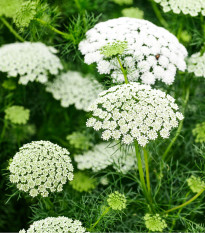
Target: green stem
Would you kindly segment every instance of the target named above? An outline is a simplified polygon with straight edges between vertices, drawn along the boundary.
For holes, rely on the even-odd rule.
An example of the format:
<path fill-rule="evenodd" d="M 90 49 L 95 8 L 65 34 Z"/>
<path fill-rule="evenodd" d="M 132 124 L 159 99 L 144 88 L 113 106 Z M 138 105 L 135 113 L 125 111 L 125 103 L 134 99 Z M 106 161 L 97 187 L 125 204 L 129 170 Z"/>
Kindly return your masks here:
<path fill-rule="evenodd" d="M 142 189 L 145 196 L 148 202 L 150 202 L 150 200 L 147 190 L 145 182 L 143 169 L 142 164 L 141 156 L 139 152 L 139 149 L 137 141 L 134 142 L 135 146 L 135 150 L 138 164 L 138 167 L 140 179 Z"/>
<path fill-rule="evenodd" d="M 88 230 L 88 231 L 92 231 L 99 222 L 109 211 L 111 207 L 107 207 L 97 221 L 93 224 L 92 225 Z"/>
<path fill-rule="evenodd" d="M 122 73 L 123 73 L 125 79 L 125 83 L 128 84 L 129 82 L 127 76 L 127 72 L 123 67 L 118 55 L 117 54 L 117 59 L 120 65 Z"/>
<path fill-rule="evenodd" d="M 2 142 L 6 131 L 7 125 L 8 125 L 7 120 L 4 120 L 3 127 L 0 138 L 0 144 Z"/>
<path fill-rule="evenodd" d="M 172 231 L 176 223 L 176 219 L 175 218 L 172 222 L 172 226 L 171 229 Z M 180 208 L 177 214 L 178 215 L 179 215 L 183 208 Z M 185 198 L 187 198 L 187 197 L 190 193 L 190 191 L 186 194 Z"/>
<path fill-rule="evenodd" d="M 168 24 L 164 18 L 163 18 L 159 9 L 158 8 L 156 3 L 152 0 L 150 0 L 150 2 L 152 6 L 154 12 L 159 21 L 163 27 L 168 28 Z"/>
<path fill-rule="evenodd" d="M 165 160 L 170 150 L 180 134 L 181 130 L 182 129 L 184 120 L 183 119 L 180 123 L 175 136 L 171 141 L 169 145 L 165 151 L 162 157 L 163 160 Z M 185 112 L 189 97 L 190 93 L 190 85 L 189 85 L 186 90 L 186 94 L 184 102 L 184 106 L 183 113 L 184 115 Z"/>
<path fill-rule="evenodd" d="M 196 194 L 196 195 L 186 202 L 180 205 L 170 209 L 164 212 L 167 213 L 174 211 L 178 209 L 180 209 L 186 206 L 191 203 L 205 191 L 205 189 L 202 189 L 201 191 Z"/>
<path fill-rule="evenodd" d="M 148 153 L 145 147 L 143 149 L 144 154 L 145 166 L 146 174 L 146 178 L 147 186 L 148 194 L 150 197 L 151 199 L 151 188 L 150 183 L 149 170 L 148 157 Z"/>
<path fill-rule="evenodd" d="M 3 16 L 0 16 L 0 19 L 3 23 L 9 30 L 19 41 L 24 42 L 25 41 L 15 30 Z"/>
<path fill-rule="evenodd" d="M 57 29 L 46 22 L 40 19 L 36 18 L 35 19 L 36 21 L 52 30 L 54 32 L 62 36 L 63 36 L 63 38 L 70 40 L 74 39 L 73 38 L 73 36 L 71 34 L 65 33 Z"/>

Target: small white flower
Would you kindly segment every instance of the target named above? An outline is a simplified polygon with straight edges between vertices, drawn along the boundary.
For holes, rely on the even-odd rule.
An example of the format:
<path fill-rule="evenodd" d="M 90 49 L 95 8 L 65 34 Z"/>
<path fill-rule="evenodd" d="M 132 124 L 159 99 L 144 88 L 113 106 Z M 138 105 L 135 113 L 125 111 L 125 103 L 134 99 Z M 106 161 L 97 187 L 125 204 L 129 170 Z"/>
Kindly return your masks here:
<path fill-rule="evenodd" d="M 136 139 L 141 146 L 145 146 L 150 140 L 155 140 L 159 134 L 164 138 L 168 138 L 170 133 L 171 129 L 177 127 L 178 121 L 183 119 L 183 115 L 178 111 L 177 113 L 178 107 L 174 102 L 174 98 L 159 90 L 151 89 L 151 87 L 147 85 L 141 85 L 137 83 L 131 83 L 129 84 L 117 85 L 99 94 L 99 96 L 92 105 L 94 112 L 94 116 L 87 121 L 87 126 L 92 127 L 96 130 L 102 129 L 102 136 L 103 140 L 107 140 L 111 139 L 120 140 L 125 144 L 130 144 Z M 109 120 L 101 118 L 100 115 L 102 111 L 107 113 L 109 116 Z"/>
<path fill-rule="evenodd" d="M 60 191 L 63 183 L 64 185 L 68 180 L 72 180 L 73 176 L 73 167 L 69 155 L 70 153 L 65 149 L 59 146 L 48 141 L 35 141 L 30 143 L 29 143 L 20 148 L 13 158 L 12 162 L 9 167 L 11 173 L 10 177 L 10 181 L 17 184 L 18 189 L 29 193 L 30 196 L 35 197 L 38 195 L 47 196 L 51 192 Z M 64 179 L 62 179 L 64 171 L 67 173 L 66 178 L 64 175 Z"/>
<path fill-rule="evenodd" d="M 204 77 L 205 79 L 205 52 L 202 56 L 199 51 L 198 53 L 193 54 L 189 59 L 188 57 L 188 68 L 187 68 L 189 73 L 193 73 L 192 72 L 196 75 L 194 76 L 200 77 Z"/>
<path fill-rule="evenodd" d="M 188 14 L 194 17 L 201 13 L 204 17 L 205 15 L 205 4 L 204 0 L 166 0 L 153 0 L 158 3 L 163 7 L 163 11 L 166 12 L 168 12 L 172 10 L 175 14 L 179 14 L 182 13 L 186 15 Z"/>
<path fill-rule="evenodd" d="M 95 145 L 93 149 L 84 153 L 84 154 L 80 155 L 76 155 L 74 158 L 77 163 L 77 165 L 78 169 L 82 170 L 87 169 L 92 169 L 93 172 L 97 172 L 106 168 L 109 166 L 113 166 L 114 169 L 125 174 L 136 166 L 136 159 L 134 154 L 132 150 L 131 149 L 127 150 L 122 150 L 117 146 L 113 146 L 109 144 L 111 143 L 102 143 Z"/>
<path fill-rule="evenodd" d="M 0 46 L 0 71 L 8 73 L 8 77 L 17 77 L 19 74 L 19 83 L 25 85 L 30 81 L 32 82 L 35 81 L 42 83 L 46 83 L 48 81 L 48 77 L 49 73 L 55 75 L 63 68 L 59 58 L 55 54 L 57 50 L 40 42 L 25 42 L 21 43 L 16 43 Z"/>
<path fill-rule="evenodd" d="M 101 53 L 102 57 L 96 56 L 96 53 L 102 52 L 101 50 L 104 46 L 117 43 L 117 42 L 126 43 L 127 47 L 123 52 L 118 55 L 124 68 L 127 70 L 127 76 L 129 81 L 138 81 L 139 78 L 144 84 L 154 84 L 157 78 L 158 79 L 169 85 L 173 83 L 177 68 L 178 70 L 184 71 L 186 67 L 185 59 L 187 55 L 187 51 L 183 45 L 179 43 L 178 39 L 168 31 L 163 28 L 157 26 L 146 20 L 126 17 L 120 17 L 122 18 L 113 19 L 103 22 L 97 24 L 86 33 L 86 39 L 80 42 L 79 49 L 85 57 L 85 63 L 89 64 L 96 63 L 99 74 L 110 74 L 114 83 L 125 83 L 124 76 L 122 72 L 118 61 L 115 56 L 107 57 Z"/>
<path fill-rule="evenodd" d="M 19 233 L 34 233 L 47 232 L 47 233 L 51 232 L 68 233 L 66 232 L 77 233 L 88 233 L 84 227 L 82 227 L 82 223 L 78 220 L 73 220 L 69 218 L 62 216 L 58 216 L 60 217 L 48 217 L 42 220 L 36 221 L 31 225 L 30 226 L 28 230 L 26 232 L 24 229 L 19 231 Z"/>
<path fill-rule="evenodd" d="M 103 89 L 102 85 L 95 80 L 91 77 L 87 76 L 83 77 L 81 73 L 72 71 L 63 74 L 58 77 L 52 82 L 48 82 L 46 85 L 46 91 L 52 93 L 53 97 L 56 99 L 61 101 L 61 106 L 64 107 L 69 107 L 69 106 L 74 104 L 76 108 L 80 110 L 89 111 L 88 106 L 96 99 L 98 95 Z M 89 107 L 93 110 L 95 110 L 92 105 Z M 105 116 L 105 112 L 104 115 L 102 116 Z"/>

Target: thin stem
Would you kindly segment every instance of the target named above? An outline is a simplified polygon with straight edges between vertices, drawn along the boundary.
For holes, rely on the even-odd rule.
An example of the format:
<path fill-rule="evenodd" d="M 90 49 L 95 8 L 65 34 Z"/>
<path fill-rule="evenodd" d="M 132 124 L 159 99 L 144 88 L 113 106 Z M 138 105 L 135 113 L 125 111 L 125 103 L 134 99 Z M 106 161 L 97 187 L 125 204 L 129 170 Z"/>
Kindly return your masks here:
<path fill-rule="evenodd" d="M 150 2 L 152 6 L 154 12 L 159 21 L 163 27 L 168 28 L 168 24 L 164 18 L 163 18 L 159 9 L 158 8 L 156 3 L 152 0 L 150 0 Z"/>
<path fill-rule="evenodd" d="M 150 201 L 150 200 L 147 190 L 145 182 L 143 169 L 142 164 L 141 155 L 140 157 L 139 149 L 137 141 L 134 142 L 135 146 L 135 150 L 138 164 L 138 167 L 140 179 L 142 189 L 146 198 L 149 203 Z"/>
<path fill-rule="evenodd" d="M 9 23 L 3 16 L 0 16 L 0 19 L 3 23 L 9 30 L 19 41 L 24 42 L 25 41 L 16 31 Z"/>
<path fill-rule="evenodd" d="M 57 29 L 46 22 L 40 19 L 36 18 L 35 19 L 36 21 L 43 25 L 47 27 L 56 33 L 61 35 L 62 36 L 66 39 L 71 40 L 73 39 L 73 36 L 71 34 L 65 33 Z"/>
<path fill-rule="evenodd" d="M 3 127 L 0 137 L 0 144 L 2 142 L 6 131 L 6 129 L 8 125 L 8 124 L 7 120 L 4 120 Z"/>
<path fill-rule="evenodd" d="M 172 222 L 172 226 L 171 229 L 172 231 L 176 223 L 176 219 L 175 218 Z M 179 215 L 183 208 L 180 208 L 178 211 L 177 215 Z M 186 194 L 185 198 L 187 198 L 187 197 L 190 193 L 190 191 Z"/>
<path fill-rule="evenodd" d="M 181 130 L 182 129 L 184 120 L 183 119 L 180 123 L 175 136 L 171 141 L 169 145 L 165 151 L 162 157 L 162 158 L 164 161 L 167 156 L 170 150 L 180 134 Z M 189 85 L 186 90 L 186 94 L 184 102 L 184 106 L 183 113 L 184 115 L 185 112 L 189 97 L 190 93 L 190 85 Z"/>
<path fill-rule="evenodd" d="M 167 213 L 172 212 L 173 211 L 184 207 L 191 203 L 205 191 L 205 189 L 202 189 L 201 191 L 196 194 L 196 195 L 186 202 L 180 205 L 170 209 L 164 212 Z"/>
<path fill-rule="evenodd" d="M 123 73 L 125 79 L 125 83 L 128 84 L 129 82 L 127 76 L 127 72 L 123 67 L 118 55 L 117 54 L 117 59 L 120 65 L 122 73 Z"/>
<path fill-rule="evenodd" d="M 99 222 L 109 211 L 111 207 L 107 207 L 97 221 L 93 224 L 92 225 L 88 230 L 88 231 L 92 231 Z"/>
<path fill-rule="evenodd" d="M 146 178 L 147 186 L 148 194 L 150 197 L 151 199 L 151 188 L 150 183 L 149 170 L 148 157 L 148 153 L 145 147 L 143 148 L 144 156 L 145 164 L 146 174 Z"/>

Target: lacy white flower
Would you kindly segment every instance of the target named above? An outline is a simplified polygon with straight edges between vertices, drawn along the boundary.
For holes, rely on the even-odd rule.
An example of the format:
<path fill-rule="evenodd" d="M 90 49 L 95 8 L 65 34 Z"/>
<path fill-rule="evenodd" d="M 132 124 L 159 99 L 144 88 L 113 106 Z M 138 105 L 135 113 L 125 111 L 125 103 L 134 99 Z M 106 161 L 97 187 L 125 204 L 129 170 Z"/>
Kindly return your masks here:
<path fill-rule="evenodd" d="M 49 73 L 50 74 L 54 75 L 58 74 L 59 70 L 63 68 L 59 58 L 54 54 L 58 52 L 54 47 L 47 46 L 40 42 L 34 42 L 36 43 L 28 42 L 22 43 L 16 43 L 4 45 L 0 48 L 0 71 L 8 73 L 8 77 L 19 77 L 19 83 L 25 85 L 30 81 L 37 81 L 41 83 L 47 82 Z"/>
<path fill-rule="evenodd" d="M 76 155 L 74 158 L 77 163 L 77 165 L 78 169 L 82 170 L 87 169 L 92 169 L 93 173 L 104 169 L 108 167 L 109 166 L 113 166 L 113 168 L 117 171 L 125 174 L 136 166 L 136 159 L 130 148 L 130 150 L 126 150 L 124 151 L 115 146 L 112 146 L 108 143 L 102 143 L 95 145 L 95 147 L 91 150 L 81 155 Z"/>
<path fill-rule="evenodd" d="M 116 192 L 110 194 L 108 197 L 107 201 L 109 206 L 114 210 L 121 210 L 126 208 L 126 199 L 124 194 L 122 194 L 117 191 L 114 191 Z"/>
<path fill-rule="evenodd" d="M 9 169 L 11 173 L 10 177 L 10 181 L 17 184 L 17 188 L 22 191 L 28 192 L 30 196 L 34 197 L 38 195 L 45 197 L 51 192 L 59 192 L 63 190 L 63 185 L 69 180 L 73 180 L 73 167 L 71 163 L 68 150 L 59 146 L 48 141 L 36 141 L 29 143 L 20 148 L 19 152 L 16 153 L 11 164 L 10 163 Z"/>
<path fill-rule="evenodd" d="M 87 111 L 88 111 L 88 107 L 92 101 L 93 102 L 96 99 L 98 95 L 103 89 L 102 85 L 92 78 L 87 76 L 86 77 L 82 77 L 82 73 L 70 71 L 64 74 L 63 74 L 57 78 L 51 83 L 52 82 L 47 83 L 47 86 L 46 91 L 51 92 L 54 98 L 61 101 L 61 106 L 64 107 L 68 107 L 73 104 L 75 105 L 76 109 Z"/>
<path fill-rule="evenodd" d="M 103 130 L 102 137 L 103 140 L 110 140 L 108 139 L 120 140 L 125 144 L 130 144 L 136 139 L 141 146 L 145 146 L 150 140 L 155 140 L 158 136 L 159 133 L 162 138 L 169 138 L 170 130 L 178 126 L 178 122 L 183 119 L 183 115 L 178 110 L 178 106 L 175 102 L 174 98 L 159 90 L 153 89 L 147 85 L 141 85 L 137 83 L 131 83 L 129 84 L 117 85 L 99 94 L 98 99 L 90 106 L 90 110 L 93 112 L 93 116 L 87 121 L 86 125 L 89 127 L 93 127 L 96 131 Z"/>
<path fill-rule="evenodd" d="M 167 226 L 166 221 L 161 218 L 159 214 L 152 215 L 148 214 L 147 213 L 144 217 L 145 223 L 147 229 L 153 232 L 162 232 Z"/>
<path fill-rule="evenodd" d="M 79 220 L 75 220 L 62 216 L 58 216 L 60 217 L 48 217 L 42 220 L 36 221 L 31 225 L 30 226 L 28 230 L 22 230 L 18 232 L 21 233 L 44 233 L 42 232 L 49 233 L 69 233 L 67 232 L 74 233 L 84 233 L 84 232 L 88 233 L 84 227 L 83 227 L 81 222 Z"/>
<path fill-rule="evenodd" d="M 176 14 L 178 14 L 182 13 L 186 15 L 189 14 L 194 17 L 201 13 L 201 14 L 205 16 L 205 1 L 203 0 L 153 0 L 158 3 L 163 7 L 163 11 L 166 12 L 172 11 Z"/>
<path fill-rule="evenodd" d="M 116 56 L 108 57 L 104 56 L 101 50 L 103 46 L 105 46 L 109 43 L 111 44 L 118 41 L 127 42 L 127 49 L 118 57 L 121 61 L 122 65 L 126 70 L 128 79 L 130 81 L 136 81 L 140 78 L 143 83 L 148 84 L 154 84 L 157 79 L 169 84 L 173 83 L 177 68 L 183 72 L 186 68 L 186 64 L 184 60 L 187 55 L 187 51 L 183 45 L 179 43 L 178 39 L 172 34 L 163 28 L 157 26 L 146 20 L 124 17 L 121 18 L 108 20 L 108 21 L 99 23 L 93 28 L 86 33 L 86 39 L 80 42 L 79 49 L 83 55 L 85 55 L 84 59 L 87 64 L 97 63 L 97 69 L 100 74 L 110 74 L 114 82 L 120 83 L 124 82 L 124 77 L 118 60 Z"/>
<path fill-rule="evenodd" d="M 203 122 L 196 125 L 196 126 L 192 131 L 193 135 L 196 137 L 195 142 L 200 143 L 201 143 L 205 142 L 205 122 Z"/>
<path fill-rule="evenodd" d="M 188 186 L 189 186 L 192 191 L 192 192 L 197 193 L 201 191 L 203 189 L 205 189 L 205 182 L 200 179 L 202 178 L 198 177 L 192 175 L 191 177 L 187 179 Z"/>
<path fill-rule="evenodd" d="M 28 109 L 26 109 L 22 106 L 18 106 L 14 105 L 10 107 L 8 107 L 5 111 L 5 118 L 6 120 L 10 120 L 13 124 L 26 124 L 28 122 L 30 114 L 30 110 Z"/>
<path fill-rule="evenodd" d="M 192 73 L 192 72 L 196 75 L 194 76 L 200 77 L 204 77 L 205 79 L 205 52 L 202 56 L 199 51 L 198 53 L 193 54 L 189 59 L 188 57 L 188 72 Z"/>

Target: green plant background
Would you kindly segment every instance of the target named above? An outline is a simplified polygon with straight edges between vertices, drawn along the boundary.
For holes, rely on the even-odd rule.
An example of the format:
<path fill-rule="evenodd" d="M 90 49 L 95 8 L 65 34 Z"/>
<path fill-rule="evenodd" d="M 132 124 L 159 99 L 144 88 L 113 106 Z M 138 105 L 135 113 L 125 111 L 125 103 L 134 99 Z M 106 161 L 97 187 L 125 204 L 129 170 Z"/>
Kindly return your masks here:
<path fill-rule="evenodd" d="M 29 123 L 35 126 L 35 132 L 30 134 L 25 126 L 8 125 L 5 134 L 0 143 L 0 231 L 18 231 L 23 228 L 27 228 L 34 220 L 39 220 L 46 217 L 63 215 L 75 219 L 81 220 L 87 228 L 98 219 L 106 202 L 107 195 L 116 190 L 126 194 L 128 204 L 126 209 L 121 212 L 110 211 L 97 226 L 95 231 L 102 232 L 146 232 L 143 217 L 147 211 L 147 207 L 139 185 L 134 181 L 130 180 L 127 176 L 116 172 L 110 168 L 98 173 L 86 172 L 91 177 L 98 179 L 104 176 L 109 178 L 109 185 L 104 186 L 99 183 L 95 189 L 89 192 L 79 192 L 73 189 L 71 185 L 67 184 L 62 193 L 54 194 L 50 197 L 53 203 L 53 207 L 47 208 L 42 200 L 32 199 L 25 195 L 15 195 L 16 189 L 9 186 L 7 168 L 10 160 L 22 145 L 33 140 L 48 140 L 67 148 L 70 152 L 72 157 L 76 154 L 85 150 L 100 142 L 100 135 L 91 129 L 87 129 L 85 125 L 88 114 L 83 111 L 76 110 L 74 106 L 67 108 L 62 108 L 59 102 L 52 98 L 51 94 L 47 93 L 43 85 L 36 83 L 30 83 L 26 86 L 17 84 L 17 79 L 12 80 L 16 87 L 14 90 L 5 89 L 2 84 L 7 78 L 5 73 L 0 73 L 0 131 L 2 131 L 4 123 L 5 109 L 12 105 L 20 105 L 31 110 Z M 190 85 L 190 94 L 188 103 L 186 107 L 184 125 L 178 138 L 170 152 L 165 163 L 165 169 L 160 173 L 159 165 L 164 151 L 175 134 L 176 130 L 172 132 L 169 140 L 158 140 L 148 145 L 151 153 L 150 175 L 154 193 L 154 197 L 158 204 L 158 210 L 171 208 L 184 202 L 189 191 L 186 181 L 192 174 L 199 176 L 203 179 L 205 172 L 204 162 L 205 156 L 205 143 L 196 143 L 192 131 L 198 123 L 205 121 L 205 78 L 198 78 L 191 74 L 177 72 L 174 84 L 168 87 L 159 82 L 155 87 L 165 91 L 175 97 L 180 109 L 183 109 L 186 87 Z M 78 50 L 78 44 L 85 36 L 86 31 L 91 28 L 98 22 L 122 16 L 121 10 L 130 7 L 136 7 L 144 11 L 144 19 L 149 20 L 159 26 L 164 26 L 156 16 L 150 0 L 134 0 L 132 5 L 119 5 L 110 0 L 43 0 L 38 2 L 36 18 L 43 19 L 49 24 L 63 32 L 72 35 L 73 40 L 69 40 L 33 19 L 27 28 L 18 28 L 11 17 L 1 16 L 17 31 L 19 35 L 27 41 L 39 41 L 57 48 L 65 70 L 73 70 L 92 75 L 106 87 L 112 86 L 109 77 L 97 73 L 95 65 L 86 65 L 83 61 L 83 57 Z M 195 17 L 181 14 L 163 13 L 162 9 L 158 6 L 159 11 L 167 23 L 167 29 L 178 37 L 181 43 L 185 45 L 190 55 L 200 50 L 205 40 L 204 23 L 204 17 L 199 16 Z M 169 232 L 201 232 L 205 232 L 204 219 L 204 195 L 201 195 L 196 201 L 184 208 L 180 213 L 176 211 L 171 213 L 166 219 Z M 0 46 L 19 40 L 0 20 Z M 90 137 L 90 142 L 81 142 L 80 146 L 89 143 L 87 147 L 79 148 L 78 138 L 71 142 L 65 138 L 76 131 L 83 132 Z M 184 30 L 188 33 L 191 40 L 187 41 L 183 37 Z M 22 21 L 27 18 L 27 14 L 21 16 Z M 194 196 L 190 192 L 189 197 Z M 73 161 L 76 172 L 76 165 Z"/>

